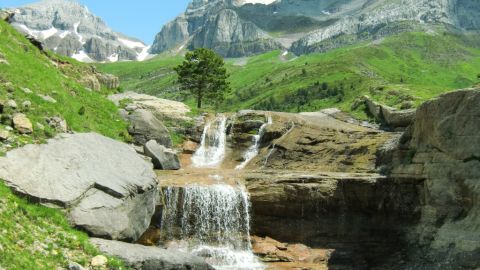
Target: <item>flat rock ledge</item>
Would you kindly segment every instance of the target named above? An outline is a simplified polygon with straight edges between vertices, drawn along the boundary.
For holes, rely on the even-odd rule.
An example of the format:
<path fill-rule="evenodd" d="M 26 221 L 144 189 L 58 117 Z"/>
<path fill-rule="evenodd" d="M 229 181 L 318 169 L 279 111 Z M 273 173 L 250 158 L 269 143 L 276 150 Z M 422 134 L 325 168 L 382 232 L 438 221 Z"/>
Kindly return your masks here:
<path fill-rule="evenodd" d="M 91 235 L 104 238 L 131 241 L 136 240 L 148 227 L 156 205 L 157 183 L 151 164 L 147 162 L 142 158 L 128 145 L 94 133 L 84 134 L 62 134 L 42 145 L 30 145 L 8 152 L 6 157 L 0 158 L 0 177 L 16 192 L 38 202 L 49 205 L 66 209 L 69 217 L 73 225 L 86 231 Z"/>
<path fill-rule="evenodd" d="M 214 270 L 214 268 L 207 264 L 202 258 L 186 253 L 162 249 L 158 247 L 149 247 L 136 244 L 132 244 L 116 241 L 93 238 L 90 241 L 101 250 L 100 251 L 112 256 L 118 257 L 125 261 L 126 264 L 134 269 L 143 270 Z"/>

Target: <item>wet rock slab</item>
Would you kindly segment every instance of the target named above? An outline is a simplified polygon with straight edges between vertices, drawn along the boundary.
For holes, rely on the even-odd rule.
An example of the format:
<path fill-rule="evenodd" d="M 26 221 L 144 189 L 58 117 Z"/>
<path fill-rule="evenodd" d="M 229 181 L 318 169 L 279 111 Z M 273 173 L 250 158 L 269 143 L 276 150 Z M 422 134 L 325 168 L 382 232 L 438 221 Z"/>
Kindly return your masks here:
<path fill-rule="evenodd" d="M 162 249 L 157 247 L 149 247 L 140 245 L 108 240 L 94 238 L 90 240 L 101 251 L 109 255 L 118 257 L 125 261 L 126 264 L 134 269 L 143 270 L 189 270 L 193 269 L 198 270 L 214 270 L 214 268 L 209 265 L 201 258 L 187 253 Z"/>

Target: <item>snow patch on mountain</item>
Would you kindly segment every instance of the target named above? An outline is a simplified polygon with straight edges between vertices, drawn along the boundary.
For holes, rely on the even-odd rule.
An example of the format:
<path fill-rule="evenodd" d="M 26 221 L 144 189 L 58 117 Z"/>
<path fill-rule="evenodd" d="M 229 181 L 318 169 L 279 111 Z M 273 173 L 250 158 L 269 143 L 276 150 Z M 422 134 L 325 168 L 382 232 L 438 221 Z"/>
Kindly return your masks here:
<path fill-rule="evenodd" d="M 87 7 L 82 5 L 75 1 L 69 0 L 44 0 L 39 2 L 20 7 L 15 10 L 15 14 L 12 20 L 12 25 L 20 31 L 24 33 L 32 36 L 44 43 L 45 47 L 83 62 L 111 62 L 131 60 L 142 60 L 147 59 L 152 56 L 148 52 L 148 46 L 139 40 L 127 37 L 110 29 L 101 19 L 90 12 Z"/>

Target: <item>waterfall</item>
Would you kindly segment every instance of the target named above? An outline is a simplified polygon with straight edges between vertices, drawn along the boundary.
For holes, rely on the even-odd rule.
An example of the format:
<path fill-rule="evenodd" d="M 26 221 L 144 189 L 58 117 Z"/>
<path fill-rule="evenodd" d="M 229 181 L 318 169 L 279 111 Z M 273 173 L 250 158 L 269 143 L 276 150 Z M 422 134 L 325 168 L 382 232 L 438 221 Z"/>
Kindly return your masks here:
<path fill-rule="evenodd" d="M 162 216 L 161 229 L 166 241 L 183 241 L 187 243 L 186 251 L 205 258 L 214 268 L 222 270 L 231 269 L 241 270 L 264 269 L 252 253 L 249 234 L 250 228 L 249 201 L 248 194 L 244 188 L 222 184 L 216 184 L 210 186 L 190 185 L 182 188 L 178 187 L 170 187 L 165 189 L 165 204 Z"/>
<path fill-rule="evenodd" d="M 257 156 L 259 152 L 260 145 L 261 139 L 265 132 L 265 130 L 267 126 L 272 124 L 272 120 L 271 116 L 269 116 L 267 122 L 262 125 L 259 130 L 258 134 L 253 137 L 253 145 L 247 149 L 243 156 L 244 160 L 242 163 L 238 165 L 235 169 L 240 170 L 245 168 L 251 160 Z"/>
<path fill-rule="evenodd" d="M 203 132 L 201 140 L 201 144 L 199 148 L 192 157 L 192 163 L 194 167 L 201 168 L 213 168 L 219 166 L 223 160 L 225 156 L 226 142 L 226 127 L 227 117 L 223 115 L 218 117 L 213 121 L 206 124 Z"/>

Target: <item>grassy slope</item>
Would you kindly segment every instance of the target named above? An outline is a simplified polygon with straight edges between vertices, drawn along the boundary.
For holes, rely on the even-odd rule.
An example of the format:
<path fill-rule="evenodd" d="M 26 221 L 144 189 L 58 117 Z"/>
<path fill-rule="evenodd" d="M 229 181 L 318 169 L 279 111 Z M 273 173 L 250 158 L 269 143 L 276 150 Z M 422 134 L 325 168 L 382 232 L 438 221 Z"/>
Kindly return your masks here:
<path fill-rule="evenodd" d="M 92 258 L 100 253 L 89 243 L 87 234 L 82 233 L 71 229 L 64 215 L 58 210 L 48 208 L 41 206 L 31 204 L 24 200 L 17 197 L 11 193 L 11 191 L 0 182 L 0 266 L 10 270 L 22 270 L 26 269 L 47 270 L 67 267 L 69 262 L 76 262 L 86 267 Z M 109 258 L 109 268 L 114 269 L 126 269 L 121 262 L 113 258 Z"/>
<path fill-rule="evenodd" d="M 56 68 L 50 59 L 33 46 L 9 25 L 0 20 L 0 52 L 10 64 L 0 64 L 0 100 L 14 99 L 20 108 L 16 111 L 24 112 L 34 123 L 35 133 L 31 136 L 12 134 L 12 139 L 6 143 L 14 147 L 26 143 L 39 142 L 54 135 L 55 131 L 47 127 L 44 131 L 38 128 L 37 122 L 46 126 L 45 117 L 58 116 L 65 118 L 73 131 L 95 131 L 115 139 L 124 139 L 126 124 L 118 116 L 117 108 L 104 97 L 106 90 L 102 93 L 90 92 Z M 15 196 L 0 180 L 0 269 L 51 269 L 66 268 L 69 262 L 75 262 L 87 266 L 93 256 L 97 255 L 98 251 L 88 243 L 88 238 L 86 234 L 71 229 L 63 213 L 59 211 L 30 203 Z M 64 63 L 66 75 L 76 76 L 89 66 L 52 55 L 53 59 L 72 62 Z M 117 260 L 109 258 L 109 269 L 127 269 Z M 56 105 L 45 101 L 36 95 L 48 95 L 57 100 Z M 21 108 L 21 103 L 27 100 L 31 101 L 32 106 L 29 110 Z M 25 86 L 34 92 L 29 95 L 23 91 Z M 85 107 L 85 114 L 79 114 L 81 107 Z M 14 113 L 10 108 L 3 115 Z M 0 123 L 0 130 L 5 127 Z"/>
<path fill-rule="evenodd" d="M 63 66 L 67 76 L 59 70 L 49 58 L 32 45 L 21 35 L 9 25 L 2 21 L 0 25 L 0 53 L 5 56 L 10 65 L 0 65 L 0 99 L 6 100 L 14 98 L 20 109 L 22 102 L 29 100 L 33 104 L 29 110 L 22 109 L 34 124 L 34 139 L 40 139 L 53 136 L 54 131 L 47 127 L 45 131 L 40 130 L 35 123 L 39 123 L 46 126 L 45 117 L 59 116 L 65 119 L 72 130 L 80 132 L 95 131 L 112 138 L 119 139 L 125 139 L 126 123 L 119 117 L 116 106 L 105 98 L 106 90 L 102 90 L 102 93 L 88 91 L 71 77 L 78 76 L 79 72 L 88 69 L 88 66 L 65 58 L 60 59 L 58 56 L 50 55 L 54 59 L 66 62 Z M 57 100 L 56 104 L 45 101 L 37 94 L 50 96 Z M 15 87 L 13 93 L 7 94 L 4 83 L 9 82 Z M 28 88 L 34 92 L 30 94 L 25 93 L 21 88 Z M 83 106 L 85 114 L 79 113 Z"/>
<path fill-rule="evenodd" d="M 339 107 L 346 111 L 351 111 L 359 117 L 365 117 L 362 109 L 352 110 L 351 106 L 355 99 L 365 94 L 371 95 L 377 100 L 393 106 L 399 106 L 402 102 L 411 100 L 417 105 L 426 100 L 443 92 L 472 85 L 478 81 L 477 75 L 480 71 L 480 36 L 431 35 L 423 33 L 405 33 L 387 38 L 377 43 L 362 44 L 334 50 L 327 53 L 306 55 L 286 61 L 281 59 L 279 51 L 272 52 L 249 58 L 246 65 L 238 65 L 239 59 L 226 60 L 231 74 L 230 79 L 233 91 L 228 97 L 223 107 L 224 110 L 236 110 L 249 108 L 266 109 L 285 111 L 311 111 L 329 107 Z M 171 68 L 182 60 L 177 57 L 168 57 L 162 56 L 144 63 L 123 63 L 100 65 L 101 70 L 118 75 L 124 83 L 124 89 L 139 91 L 168 98 L 181 98 L 178 94 L 172 92 L 175 75 Z M 329 86 L 324 91 L 321 86 L 324 82 Z"/>

